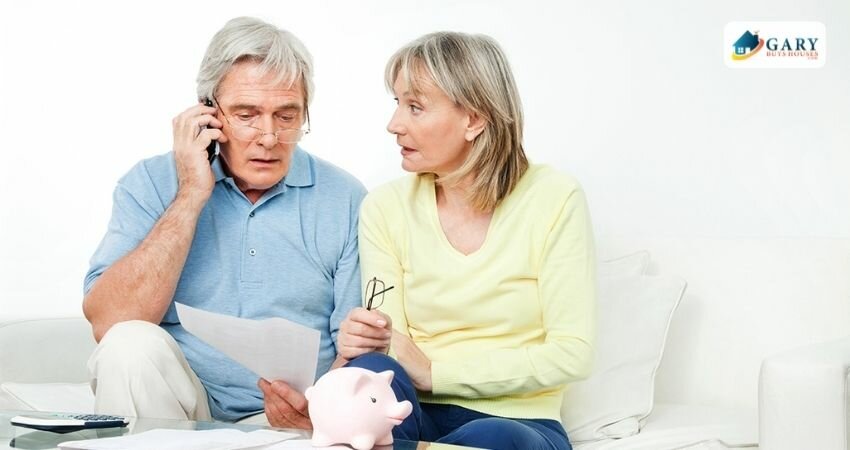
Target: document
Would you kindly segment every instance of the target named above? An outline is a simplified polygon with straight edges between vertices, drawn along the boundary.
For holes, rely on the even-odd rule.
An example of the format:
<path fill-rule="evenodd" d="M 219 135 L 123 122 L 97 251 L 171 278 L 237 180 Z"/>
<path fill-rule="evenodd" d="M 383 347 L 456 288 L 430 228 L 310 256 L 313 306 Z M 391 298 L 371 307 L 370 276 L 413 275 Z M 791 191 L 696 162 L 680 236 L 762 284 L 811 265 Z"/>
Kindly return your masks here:
<path fill-rule="evenodd" d="M 317 368 L 320 339 L 320 331 L 280 318 L 272 318 L 257 320 L 234 317 L 205 311 L 176 302 L 176 309 L 183 328 L 200 339 L 268 381 L 282 380 L 301 393 L 313 384 Z"/>
<path fill-rule="evenodd" d="M 59 444 L 59 450 L 148 450 L 152 449 L 163 450 L 234 450 L 265 449 L 272 445 L 300 436 L 296 434 L 269 430 L 258 430 L 247 433 L 236 429 L 192 430 L 153 429 L 142 433 L 117 437 L 65 442 Z"/>
<path fill-rule="evenodd" d="M 273 444 L 267 447 L 263 448 L 263 450 L 316 450 L 316 447 L 313 446 L 310 439 L 293 439 Z M 323 450 L 351 450 L 351 446 L 339 444 L 328 447 L 318 447 Z M 375 448 L 392 450 L 392 445 L 387 446 L 379 446 Z"/>

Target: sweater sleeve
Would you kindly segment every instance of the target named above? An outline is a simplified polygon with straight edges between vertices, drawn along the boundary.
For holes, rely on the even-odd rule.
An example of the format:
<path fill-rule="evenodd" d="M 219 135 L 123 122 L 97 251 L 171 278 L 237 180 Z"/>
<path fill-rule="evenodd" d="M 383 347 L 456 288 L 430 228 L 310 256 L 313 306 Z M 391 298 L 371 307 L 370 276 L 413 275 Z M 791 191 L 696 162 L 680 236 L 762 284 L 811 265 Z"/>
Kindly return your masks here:
<path fill-rule="evenodd" d="M 549 228 L 542 253 L 538 278 L 539 300 L 542 306 L 542 322 L 545 329 L 544 343 L 518 348 L 505 348 L 461 359 L 432 361 L 432 382 L 434 395 L 449 395 L 470 398 L 483 398 L 537 391 L 558 386 L 588 377 L 592 364 L 595 327 L 595 253 L 590 221 L 584 194 L 580 189 L 575 188 L 566 194 L 556 218 Z"/>
<path fill-rule="evenodd" d="M 374 278 L 384 282 L 385 288 L 394 287 L 385 293 L 383 300 L 378 309 L 391 317 L 393 329 L 408 336 L 409 334 L 404 304 L 403 266 L 401 262 L 400 247 L 394 244 L 386 217 L 381 208 L 381 203 L 378 199 L 379 194 L 388 194 L 384 191 L 371 193 L 366 196 L 361 207 L 359 222 L 359 241 L 362 287 L 365 308 L 366 297 L 365 293 L 370 280 Z M 403 233 L 400 228 L 393 232 Z M 395 235 L 395 239 L 402 238 Z"/>

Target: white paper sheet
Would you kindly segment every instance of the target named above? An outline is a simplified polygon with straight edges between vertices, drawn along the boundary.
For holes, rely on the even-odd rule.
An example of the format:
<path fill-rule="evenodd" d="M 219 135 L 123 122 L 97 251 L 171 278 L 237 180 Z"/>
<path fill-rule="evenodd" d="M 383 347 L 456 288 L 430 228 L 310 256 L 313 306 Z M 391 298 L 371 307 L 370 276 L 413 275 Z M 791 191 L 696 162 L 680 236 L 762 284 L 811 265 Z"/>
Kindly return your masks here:
<path fill-rule="evenodd" d="M 293 439 L 273 444 L 267 447 L 263 448 L 263 450 L 339 450 L 351 450 L 352 448 L 346 445 L 335 445 L 328 447 L 314 447 L 309 439 Z M 392 450 L 392 445 L 380 446 L 374 447 L 377 449 Z"/>
<path fill-rule="evenodd" d="M 60 450 L 148 450 L 152 449 L 163 450 L 237 450 L 262 449 L 274 444 L 297 437 L 297 434 L 267 430 L 259 430 L 248 433 L 239 430 L 229 429 L 204 430 L 200 431 L 191 430 L 154 429 L 146 432 L 118 437 L 64 442 L 58 445 Z"/>
<path fill-rule="evenodd" d="M 313 384 L 317 366 L 321 332 L 282 318 L 273 318 L 258 320 L 239 318 L 205 311 L 176 302 L 176 309 L 182 325 L 187 331 L 241 364 L 261 377 L 270 381 L 281 380 L 286 382 L 293 388 L 302 393 Z"/>

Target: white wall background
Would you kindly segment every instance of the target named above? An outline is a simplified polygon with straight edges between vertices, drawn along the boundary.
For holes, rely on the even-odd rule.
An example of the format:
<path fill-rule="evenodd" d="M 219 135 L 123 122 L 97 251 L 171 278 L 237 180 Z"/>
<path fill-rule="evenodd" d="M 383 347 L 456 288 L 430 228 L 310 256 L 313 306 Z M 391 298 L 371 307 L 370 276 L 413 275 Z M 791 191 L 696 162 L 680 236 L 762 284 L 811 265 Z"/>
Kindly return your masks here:
<path fill-rule="evenodd" d="M 673 325 L 659 379 L 658 399 L 735 406 L 755 406 L 758 364 L 765 355 L 791 347 L 850 334 L 850 50 L 850 2 L 842 0 L 674 1 L 358 1 L 206 1 L 152 5 L 148 2 L 7 2 L 0 6 L 0 278 L 0 319 L 39 315 L 80 315 L 82 274 L 107 225 L 115 181 L 139 159 L 170 150 L 170 119 L 194 102 L 194 77 L 209 38 L 227 19 L 239 15 L 256 15 L 295 32 L 313 53 L 317 69 L 317 95 L 311 110 L 313 132 L 302 145 L 354 173 L 370 188 L 402 174 L 396 145 L 384 128 L 394 105 L 381 80 L 385 61 L 398 46 L 426 32 L 444 29 L 489 33 L 500 41 L 512 60 L 527 114 L 527 150 L 533 161 L 550 163 L 576 175 L 587 189 L 602 257 L 643 249 L 653 252 L 656 272 L 680 274 L 691 283 Z M 812 70 L 730 70 L 723 65 L 723 27 L 735 20 L 817 20 L 826 24 L 829 53 L 825 68 Z"/>

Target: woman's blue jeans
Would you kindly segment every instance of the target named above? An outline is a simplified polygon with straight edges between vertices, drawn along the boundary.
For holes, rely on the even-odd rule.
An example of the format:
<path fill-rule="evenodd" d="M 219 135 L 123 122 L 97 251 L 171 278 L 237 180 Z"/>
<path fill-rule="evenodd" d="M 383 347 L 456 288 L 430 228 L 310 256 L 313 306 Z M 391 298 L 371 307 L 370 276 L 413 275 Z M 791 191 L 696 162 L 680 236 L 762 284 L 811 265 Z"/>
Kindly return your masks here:
<path fill-rule="evenodd" d="M 377 372 L 392 370 L 395 374 L 391 387 L 399 401 L 408 400 L 413 404 L 413 411 L 402 423 L 393 429 L 393 436 L 397 439 L 434 442 L 499 450 L 572 450 L 565 430 L 558 421 L 547 419 L 515 419 L 493 416 L 454 405 L 419 403 L 413 383 L 404 370 L 394 359 L 379 353 L 368 353 L 356 358 L 348 363 L 347 367 L 358 367 Z"/>

